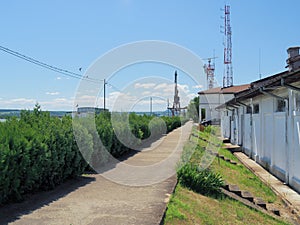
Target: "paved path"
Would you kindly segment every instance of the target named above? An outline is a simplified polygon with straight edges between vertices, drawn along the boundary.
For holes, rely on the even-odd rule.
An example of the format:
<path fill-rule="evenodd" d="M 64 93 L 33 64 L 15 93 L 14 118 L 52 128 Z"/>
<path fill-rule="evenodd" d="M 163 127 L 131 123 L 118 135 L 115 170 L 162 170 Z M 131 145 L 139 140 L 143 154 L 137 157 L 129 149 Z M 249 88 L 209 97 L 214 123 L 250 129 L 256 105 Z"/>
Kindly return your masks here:
<path fill-rule="evenodd" d="M 119 184 L 106 179 L 100 175 L 90 175 L 69 181 L 61 185 L 52 191 L 39 193 L 32 196 L 24 202 L 10 205 L 0 208 L 0 224 L 40 224 L 51 224 L 55 225 L 64 224 L 133 224 L 159 224 L 164 213 L 169 196 L 173 191 L 176 184 L 175 165 L 179 158 L 182 150 L 183 145 L 188 138 L 193 124 L 189 121 L 185 126 L 177 129 L 161 139 L 157 142 L 153 150 L 145 151 L 141 152 L 130 157 L 122 162 L 135 166 L 139 170 L 139 166 L 143 166 L 151 164 L 156 164 L 165 160 L 171 158 L 173 163 L 167 164 L 173 168 L 165 168 L 165 171 L 157 171 L 157 174 L 163 174 L 172 171 L 174 175 L 157 183 L 145 186 L 131 186 Z M 149 177 L 146 170 L 144 174 L 144 180 L 151 179 L 156 179 Z M 133 178 L 132 174 L 127 177 Z"/>
<path fill-rule="evenodd" d="M 299 220 L 300 218 L 300 195 L 295 191 L 285 184 L 279 180 L 274 176 L 267 171 L 261 166 L 242 152 L 237 152 L 235 153 L 234 153 L 241 162 L 258 176 L 261 180 L 272 188 L 272 190 L 282 197 L 283 200 L 285 201 L 298 217 Z"/>

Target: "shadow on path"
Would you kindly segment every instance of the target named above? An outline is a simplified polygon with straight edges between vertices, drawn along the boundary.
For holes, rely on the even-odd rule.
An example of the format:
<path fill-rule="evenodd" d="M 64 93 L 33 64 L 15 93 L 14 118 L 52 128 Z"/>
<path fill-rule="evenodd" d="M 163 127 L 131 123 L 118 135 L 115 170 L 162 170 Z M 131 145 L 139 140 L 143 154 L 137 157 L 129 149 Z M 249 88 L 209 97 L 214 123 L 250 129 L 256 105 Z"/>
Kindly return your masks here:
<path fill-rule="evenodd" d="M 44 191 L 38 192 L 34 194 L 30 194 L 26 196 L 24 201 L 19 203 L 12 203 L 6 204 L 0 207 L 0 224 L 5 224 L 16 221 L 22 216 L 30 213 L 44 206 L 49 205 L 53 202 L 65 196 L 79 188 L 88 184 L 96 180 L 94 177 L 87 177 L 82 176 L 72 179 L 68 180 L 52 190 L 48 191 Z"/>

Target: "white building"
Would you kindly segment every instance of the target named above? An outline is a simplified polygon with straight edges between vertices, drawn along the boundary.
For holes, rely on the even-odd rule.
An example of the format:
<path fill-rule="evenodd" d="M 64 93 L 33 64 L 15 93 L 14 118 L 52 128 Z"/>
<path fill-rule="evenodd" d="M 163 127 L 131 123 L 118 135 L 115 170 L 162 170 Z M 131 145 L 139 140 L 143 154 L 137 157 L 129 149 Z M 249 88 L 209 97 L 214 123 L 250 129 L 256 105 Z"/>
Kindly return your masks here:
<path fill-rule="evenodd" d="M 235 93 L 242 91 L 249 88 L 249 84 L 245 84 L 247 85 L 241 85 L 228 87 L 224 88 L 218 87 L 198 92 L 199 96 L 199 122 L 200 122 L 204 120 L 208 121 L 212 121 L 213 124 L 220 124 L 221 115 L 219 110 L 218 112 L 215 107 L 217 107 L 233 98 Z"/>
<path fill-rule="evenodd" d="M 289 70 L 251 83 L 251 87 L 248 89 L 235 94 L 233 99 L 216 108 L 221 111 L 221 126 L 222 136 L 230 139 L 232 143 L 241 145 L 245 153 L 263 166 L 280 179 L 290 185 L 296 190 L 300 192 L 300 89 L 300 64 L 299 47 L 288 48 L 289 57 L 287 61 Z"/>

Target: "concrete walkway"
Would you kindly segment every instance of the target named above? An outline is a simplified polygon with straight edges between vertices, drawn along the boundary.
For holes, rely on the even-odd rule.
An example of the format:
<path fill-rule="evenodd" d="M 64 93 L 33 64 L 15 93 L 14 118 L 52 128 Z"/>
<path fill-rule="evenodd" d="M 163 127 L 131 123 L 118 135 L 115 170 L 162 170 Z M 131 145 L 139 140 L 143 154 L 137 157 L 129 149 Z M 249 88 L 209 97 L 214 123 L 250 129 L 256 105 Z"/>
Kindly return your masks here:
<path fill-rule="evenodd" d="M 291 209 L 294 213 L 294 214 L 298 216 L 298 219 L 300 219 L 300 195 L 295 191 L 285 184 L 279 180 L 274 176 L 267 171 L 261 166 L 242 152 L 235 152 L 234 155 L 248 168 L 255 174 L 266 184 L 271 187 L 272 190 L 280 196 Z"/>
<path fill-rule="evenodd" d="M 184 144 L 188 139 L 192 126 L 192 122 L 189 122 L 182 127 L 177 129 L 154 143 L 155 148 L 140 152 L 131 156 L 122 162 L 135 165 L 138 170 L 140 166 L 152 164 L 156 164 L 167 159 L 172 158 L 172 168 L 165 168 L 167 174 L 173 170 L 173 175 L 157 183 L 145 186 L 132 186 L 119 184 L 109 180 L 100 175 L 88 175 L 66 182 L 55 189 L 51 191 L 38 193 L 21 203 L 10 204 L 0 208 L 0 224 L 47 224 L 57 225 L 62 224 L 66 225 L 73 224 L 131 224 L 159 224 L 163 216 L 169 197 L 173 191 L 176 184 L 175 165 L 179 159 Z M 149 175 L 145 171 L 144 178 L 146 181 Z M 157 171 L 158 174 L 164 174 L 164 171 Z M 150 175 L 148 179 L 153 179 Z M 130 180 L 133 177 L 131 173 Z"/>

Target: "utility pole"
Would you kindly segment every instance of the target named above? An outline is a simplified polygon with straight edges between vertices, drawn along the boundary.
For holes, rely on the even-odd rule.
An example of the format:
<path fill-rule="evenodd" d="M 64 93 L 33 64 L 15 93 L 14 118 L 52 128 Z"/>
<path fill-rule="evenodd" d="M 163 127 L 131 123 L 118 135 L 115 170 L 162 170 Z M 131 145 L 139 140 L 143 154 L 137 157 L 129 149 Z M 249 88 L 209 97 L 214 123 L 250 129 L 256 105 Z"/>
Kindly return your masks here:
<path fill-rule="evenodd" d="M 152 97 L 150 97 L 150 117 L 152 114 Z"/>
<path fill-rule="evenodd" d="M 169 97 L 167 100 L 167 106 L 168 114 L 168 118 L 170 116 L 169 113 L 170 112 L 169 105 Z"/>
<path fill-rule="evenodd" d="M 103 103 L 104 107 L 104 112 L 106 109 L 106 83 L 105 79 L 103 80 L 104 82 L 103 86 L 104 90 L 104 99 L 103 101 L 104 105 Z"/>

